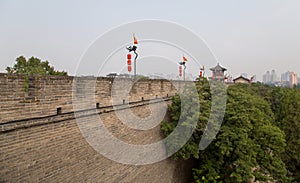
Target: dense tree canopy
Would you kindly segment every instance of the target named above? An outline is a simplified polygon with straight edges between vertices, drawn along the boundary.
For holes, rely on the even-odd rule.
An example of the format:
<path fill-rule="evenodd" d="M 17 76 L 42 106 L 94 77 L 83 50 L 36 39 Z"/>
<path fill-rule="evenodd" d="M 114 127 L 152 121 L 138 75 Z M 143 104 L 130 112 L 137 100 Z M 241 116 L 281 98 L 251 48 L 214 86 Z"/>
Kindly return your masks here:
<path fill-rule="evenodd" d="M 21 56 L 16 59 L 16 62 L 13 67 L 7 67 L 6 70 L 7 72 L 12 74 L 13 73 L 30 75 L 34 74 L 39 75 L 67 75 L 67 72 L 63 71 L 57 71 L 52 67 L 50 66 L 48 61 L 42 61 L 38 58 L 34 57 L 32 57 L 27 60 L 26 59 L 24 56 Z"/>
<path fill-rule="evenodd" d="M 299 180 L 300 164 L 300 90 L 266 86 L 261 84 L 245 85 L 234 85 L 227 88 L 227 103 L 226 110 L 222 126 L 218 134 L 212 143 L 203 151 L 198 151 L 198 146 L 210 115 L 211 98 L 209 85 L 207 81 L 198 81 L 197 87 L 201 109 L 198 121 L 198 125 L 191 138 L 174 156 L 175 159 L 181 158 L 186 159 L 194 158 L 198 165 L 193 170 L 194 182 L 248 182 L 249 180 L 258 181 L 266 181 L 289 182 L 293 180 Z M 166 136 L 170 134 L 176 126 L 180 115 L 190 115 L 188 114 L 181 114 L 181 99 L 177 96 L 173 98 L 173 102 L 169 109 L 169 113 L 171 117 L 171 121 L 162 123 L 162 130 Z M 168 148 L 172 147 L 172 142 L 166 144 Z"/>

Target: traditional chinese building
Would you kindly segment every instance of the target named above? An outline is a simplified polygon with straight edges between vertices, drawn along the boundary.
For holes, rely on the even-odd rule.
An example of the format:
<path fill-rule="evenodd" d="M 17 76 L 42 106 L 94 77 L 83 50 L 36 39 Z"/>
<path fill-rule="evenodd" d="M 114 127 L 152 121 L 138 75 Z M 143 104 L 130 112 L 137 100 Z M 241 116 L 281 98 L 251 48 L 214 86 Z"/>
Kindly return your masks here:
<path fill-rule="evenodd" d="M 218 62 L 217 66 L 216 66 L 212 68 L 209 69 L 212 71 L 212 75 L 211 79 L 214 80 L 223 81 L 224 83 L 225 77 L 225 71 L 227 71 L 227 69 L 221 66 L 220 65 Z"/>
<path fill-rule="evenodd" d="M 247 84 L 251 83 L 251 80 L 241 75 L 241 76 L 238 77 L 233 80 L 234 83 L 240 83 Z"/>

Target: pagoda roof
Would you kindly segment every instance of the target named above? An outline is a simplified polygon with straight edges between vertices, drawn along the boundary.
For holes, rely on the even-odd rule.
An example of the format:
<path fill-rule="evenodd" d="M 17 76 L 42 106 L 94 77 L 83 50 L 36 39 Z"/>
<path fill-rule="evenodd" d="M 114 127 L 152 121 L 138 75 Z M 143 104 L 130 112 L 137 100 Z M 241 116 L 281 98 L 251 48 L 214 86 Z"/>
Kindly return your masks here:
<path fill-rule="evenodd" d="M 242 79 L 246 81 L 250 82 L 250 79 L 247 78 L 241 75 L 242 76 L 240 76 L 232 80 L 235 81 L 239 79 Z"/>
<path fill-rule="evenodd" d="M 227 71 L 227 69 L 221 66 L 220 65 L 218 62 L 217 66 L 216 66 L 212 68 L 209 69 L 212 71 L 218 71 L 222 70 L 223 71 Z"/>

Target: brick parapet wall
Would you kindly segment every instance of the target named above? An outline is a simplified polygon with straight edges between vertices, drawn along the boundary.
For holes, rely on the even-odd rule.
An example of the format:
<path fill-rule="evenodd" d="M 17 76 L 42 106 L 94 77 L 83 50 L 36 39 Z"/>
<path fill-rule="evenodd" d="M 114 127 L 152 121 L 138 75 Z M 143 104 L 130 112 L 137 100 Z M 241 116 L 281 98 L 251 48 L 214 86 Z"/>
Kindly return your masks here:
<path fill-rule="evenodd" d="M 70 76 L 29 76 L 29 87 L 28 91 L 25 91 L 25 75 L 12 75 L 0 73 L 0 123 L 16 120 L 52 115 L 56 114 L 58 108 L 61 108 L 62 112 L 73 112 L 73 94 L 80 93 L 81 86 L 85 90 L 91 85 L 92 96 L 84 96 L 83 99 L 88 100 L 93 99 L 94 103 L 99 103 L 100 106 L 112 105 L 112 96 L 120 101 L 113 101 L 116 103 L 122 103 L 124 99 L 127 101 L 138 101 L 142 98 L 147 99 L 158 97 L 162 97 L 174 95 L 182 82 L 180 81 L 173 81 L 172 82 L 166 80 L 144 79 L 138 80 L 133 86 L 128 96 L 119 97 L 124 93 L 124 87 L 121 85 L 117 85 L 120 83 L 133 83 L 133 81 L 125 78 L 117 79 L 117 84 L 113 84 L 113 79 L 111 78 L 100 77 L 96 78 L 92 77 L 81 77 L 77 78 Z M 74 81 L 80 81 L 76 88 L 73 87 Z"/>

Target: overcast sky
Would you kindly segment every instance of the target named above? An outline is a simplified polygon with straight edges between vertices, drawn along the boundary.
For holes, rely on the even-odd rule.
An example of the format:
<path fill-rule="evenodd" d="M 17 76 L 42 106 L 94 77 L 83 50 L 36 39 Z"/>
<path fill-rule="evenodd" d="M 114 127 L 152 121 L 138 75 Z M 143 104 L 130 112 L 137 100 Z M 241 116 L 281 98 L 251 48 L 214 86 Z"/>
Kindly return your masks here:
<path fill-rule="evenodd" d="M 294 71 L 300 74 L 300 0 L 254 0 L 198 1 L 154 0 L 148 1 L 144 0 L 116 1 L 112 0 L 102 1 L 79 1 L 73 0 L 67 1 L 53 0 L 49 1 L 33 0 L 20 1 L 10 0 L 0 0 L 0 72 L 4 72 L 6 66 L 12 66 L 16 57 L 23 55 L 27 57 L 35 56 L 48 61 L 57 69 L 68 71 L 71 75 L 75 74 L 77 65 L 82 55 L 99 36 L 113 28 L 132 21 L 147 19 L 155 19 L 175 22 L 193 31 L 204 39 L 217 59 L 215 63 L 205 67 L 211 67 L 218 62 L 228 69 L 228 73 L 234 76 L 238 76 L 242 73 L 248 73 L 248 76 L 257 74 L 257 79 L 261 80 L 261 76 L 268 70 L 276 69 L 278 75 L 286 71 Z M 148 62 L 147 67 L 151 67 Z M 161 66 L 166 67 L 166 63 Z"/>

